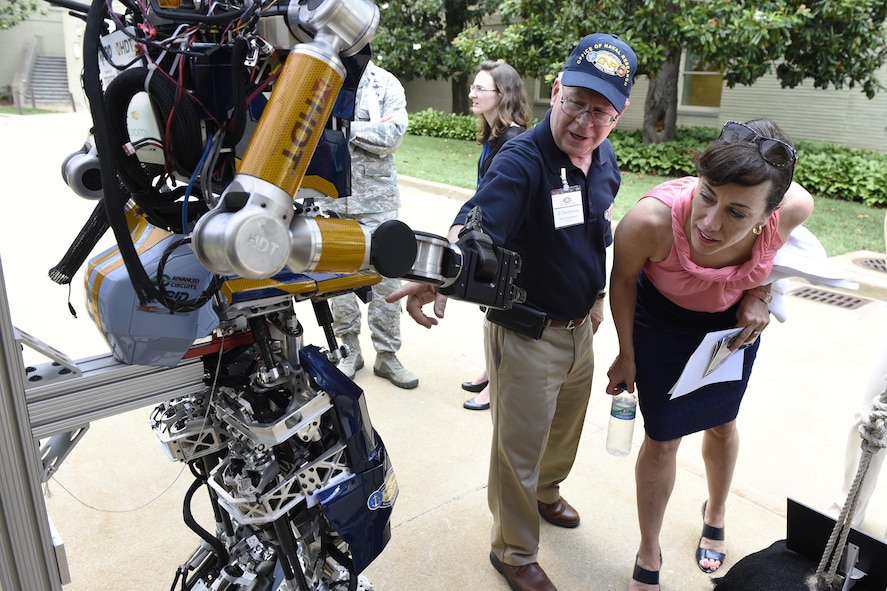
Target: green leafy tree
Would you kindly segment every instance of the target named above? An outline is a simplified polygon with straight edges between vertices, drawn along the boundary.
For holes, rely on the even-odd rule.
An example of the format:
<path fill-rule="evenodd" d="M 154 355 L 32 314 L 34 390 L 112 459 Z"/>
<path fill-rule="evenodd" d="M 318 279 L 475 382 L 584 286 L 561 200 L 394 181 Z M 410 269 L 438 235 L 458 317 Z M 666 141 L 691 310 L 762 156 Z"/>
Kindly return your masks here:
<path fill-rule="evenodd" d="M 870 99 L 881 86 L 875 75 L 887 56 L 887 40 L 884 22 L 887 17 L 887 5 L 881 0 L 857 0 L 850 2 L 814 0 L 805 4 L 797 1 L 741 2 L 722 0 L 701 3 L 690 0 L 675 0 L 664 3 L 649 0 L 638 3 L 626 22 L 627 35 L 634 39 L 650 41 L 636 43 L 651 82 L 646 99 L 644 123 L 644 142 L 673 140 L 677 108 L 678 72 L 682 49 L 692 52 L 699 61 L 722 72 L 725 84 L 730 88 L 738 84 L 749 85 L 774 70 L 783 87 L 794 88 L 808 78 L 816 88 L 855 88 L 858 84 Z M 657 13 L 653 11 L 654 4 L 661 8 Z"/>
<path fill-rule="evenodd" d="M 678 73 L 683 50 L 689 52 L 708 69 L 721 71 L 726 86 L 749 85 L 773 71 L 784 87 L 792 88 L 809 79 L 816 88 L 860 88 L 870 98 L 882 87 L 875 74 L 887 58 L 887 4 L 882 0 L 855 0 L 850 3 L 830 0 L 748 0 L 601 0 L 580 5 L 574 0 L 503 0 L 499 7 L 505 27 L 499 31 L 483 31 L 479 28 L 468 28 L 454 43 L 464 53 L 503 55 L 525 75 L 552 78 L 561 67 L 568 50 L 583 35 L 593 31 L 615 32 L 632 45 L 639 58 L 638 75 L 648 75 L 650 83 L 644 105 L 644 143 L 674 140 L 678 105 Z"/>
<path fill-rule="evenodd" d="M 0 30 L 6 30 L 25 20 L 31 15 L 37 11 L 39 6 L 39 0 L 0 0 Z"/>
<path fill-rule="evenodd" d="M 479 26 L 496 8 L 496 0 L 390 0 L 380 4 L 381 25 L 372 45 L 375 62 L 404 80 L 410 80 L 418 77 L 430 80 L 447 79 L 451 81 L 453 111 L 457 113 L 467 113 L 469 108 L 467 96 L 470 79 L 479 60 L 476 55 L 466 54 L 454 45 L 454 41 L 466 28 Z"/>

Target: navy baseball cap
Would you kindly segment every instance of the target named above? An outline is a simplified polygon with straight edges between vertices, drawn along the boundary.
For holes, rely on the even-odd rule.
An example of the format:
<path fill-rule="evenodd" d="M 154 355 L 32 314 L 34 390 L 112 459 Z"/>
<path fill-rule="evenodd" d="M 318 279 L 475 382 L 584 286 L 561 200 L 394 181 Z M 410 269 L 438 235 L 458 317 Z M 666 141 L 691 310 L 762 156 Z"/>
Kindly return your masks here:
<path fill-rule="evenodd" d="M 637 57 L 633 50 L 616 35 L 596 33 L 585 36 L 572 52 L 565 65 L 561 80 L 563 85 L 590 89 L 602 95 L 621 113 L 629 96 L 637 67 Z"/>

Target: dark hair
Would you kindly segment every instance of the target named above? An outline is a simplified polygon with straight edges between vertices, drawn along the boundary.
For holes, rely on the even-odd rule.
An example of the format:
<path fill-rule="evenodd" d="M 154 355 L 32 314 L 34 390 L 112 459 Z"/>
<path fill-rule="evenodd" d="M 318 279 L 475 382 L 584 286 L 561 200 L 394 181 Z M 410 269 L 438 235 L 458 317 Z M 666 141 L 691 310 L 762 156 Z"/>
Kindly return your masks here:
<path fill-rule="evenodd" d="M 779 167 L 769 164 L 760 153 L 758 144 L 751 142 L 727 142 L 719 138 L 696 158 L 696 169 L 699 177 L 703 177 L 715 187 L 733 183 L 745 186 L 755 186 L 771 181 L 771 186 L 767 201 L 767 213 L 775 210 L 780 204 L 791 183 L 794 170 L 794 164 Z M 776 123 L 769 119 L 756 119 L 744 123 L 762 137 L 776 139 L 793 146 L 792 140 L 782 132 Z"/>
<path fill-rule="evenodd" d="M 501 60 L 486 60 L 477 65 L 476 72 L 486 71 L 492 76 L 496 90 L 500 97 L 494 124 L 491 126 L 482 114 L 478 114 L 477 133 L 477 143 L 481 144 L 485 141 L 494 140 L 506 131 L 513 123 L 525 129 L 529 127 L 530 119 L 528 101 L 520 75 L 513 67 Z"/>

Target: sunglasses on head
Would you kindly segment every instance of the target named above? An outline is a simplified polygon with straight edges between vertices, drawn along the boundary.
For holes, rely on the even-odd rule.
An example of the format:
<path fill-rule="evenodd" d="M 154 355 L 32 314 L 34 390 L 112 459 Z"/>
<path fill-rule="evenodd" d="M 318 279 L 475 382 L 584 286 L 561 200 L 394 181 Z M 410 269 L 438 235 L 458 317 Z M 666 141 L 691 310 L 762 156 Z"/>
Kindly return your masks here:
<path fill-rule="evenodd" d="M 727 143 L 750 142 L 756 144 L 761 155 L 765 161 L 776 167 L 783 167 L 794 163 L 797 157 L 797 151 L 790 145 L 780 140 L 762 136 L 744 124 L 733 121 L 727 121 L 722 129 L 719 138 Z"/>

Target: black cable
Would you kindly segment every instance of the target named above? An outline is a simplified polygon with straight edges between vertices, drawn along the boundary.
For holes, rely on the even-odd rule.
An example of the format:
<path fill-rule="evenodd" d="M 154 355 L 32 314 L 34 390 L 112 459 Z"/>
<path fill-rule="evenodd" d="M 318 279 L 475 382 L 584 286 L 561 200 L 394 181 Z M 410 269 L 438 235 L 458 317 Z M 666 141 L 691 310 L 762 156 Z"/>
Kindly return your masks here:
<path fill-rule="evenodd" d="M 109 138 L 99 71 L 100 39 L 107 28 L 104 20 L 108 11 L 107 3 L 97 0 L 89 8 L 84 35 L 84 51 L 83 86 L 93 120 L 94 138 L 98 154 L 112 154 L 113 148 Z M 144 305 L 156 291 L 140 262 L 131 239 L 124 214 L 126 201 L 122 196 L 112 157 L 99 157 L 100 171 L 108 219 L 140 303 Z"/>
<path fill-rule="evenodd" d="M 126 203 L 130 196 L 124 196 L 119 184 L 113 157 L 100 155 L 112 155 L 115 148 L 110 139 L 109 126 L 103 98 L 102 84 L 99 78 L 99 57 L 100 39 L 107 30 L 105 19 L 108 13 L 108 3 L 97 0 L 89 8 L 84 35 L 84 58 L 83 85 L 93 120 L 94 138 L 97 152 L 100 156 L 100 170 L 105 203 L 110 225 L 132 284 L 141 305 L 145 305 L 151 299 L 161 301 L 163 296 L 154 284 L 141 263 L 131 237 L 125 214 Z"/>
<path fill-rule="evenodd" d="M 335 333 L 333 329 L 333 318 L 330 306 L 327 299 L 318 300 L 320 299 L 313 298 L 311 301 L 318 324 L 323 330 L 330 352 L 338 348 Z M 353 354 L 356 352 L 350 352 Z"/>
<path fill-rule="evenodd" d="M 181 576 L 184 581 L 184 566 L 179 566 L 176 570 L 176 574 L 172 583 L 170 587 L 170 591 L 175 591 L 176 584 Z"/>
<path fill-rule="evenodd" d="M 246 94 L 247 78 L 244 63 L 248 47 L 248 41 L 242 36 L 238 36 L 233 43 L 232 56 L 231 60 L 232 66 L 231 70 L 233 109 L 227 133 L 223 143 L 224 147 L 235 147 L 242 137 L 246 126 Z"/>
<path fill-rule="evenodd" d="M 275 520 L 273 523 L 279 549 L 279 558 L 281 566 L 284 571 L 284 575 L 289 580 L 295 579 L 299 586 L 300 591 L 311 591 L 299 560 L 297 547 L 289 520 L 285 517 Z"/>
<path fill-rule="evenodd" d="M 209 486 L 208 491 L 211 502 L 211 506 L 216 523 L 221 523 L 225 533 L 229 538 L 234 536 L 234 529 L 231 522 L 230 516 L 226 511 L 222 511 L 218 503 L 218 494 Z M 209 462 L 209 457 L 205 456 L 199 459 L 208 475 L 211 470 Z M 216 460 L 222 455 L 215 455 L 211 456 Z M 191 465 L 197 465 L 193 461 Z"/>
<path fill-rule="evenodd" d="M 196 479 L 186 492 L 183 504 L 183 519 L 186 525 L 200 537 L 210 545 L 217 558 L 216 563 L 218 569 L 221 570 L 226 564 L 228 560 L 228 553 L 222 542 L 199 525 L 192 515 L 190 508 L 190 504 L 194 494 L 206 482 L 201 479 Z"/>
<path fill-rule="evenodd" d="M 172 313 L 186 313 L 195 311 L 201 308 L 210 300 L 220 287 L 223 279 L 218 275 L 214 275 L 208 286 L 197 298 L 181 302 L 174 300 L 166 295 L 164 270 L 169 257 L 178 247 L 190 242 L 190 238 L 186 237 L 175 241 L 170 244 L 159 259 L 156 274 L 156 279 L 158 288 L 164 295 L 162 302 L 165 307 Z"/>
<path fill-rule="evenodd" d="M 243 8 L 229 12 L 224 12 L 220 14 L 207 15 L 183 10 L 167 10 L 160 7 L 158 0 L 150 0 L 151 12 L 157 16 L 177 22 L 192 24 L 213 24 L 217 25 L 234 21 L 239 20 L 250 13 L 256 8 L 253 2 L 247 2 Z"/>
<path fill-rule="evenodd" d="M 69 284 L 90 253 L 108 229 L 109 225 L 104 200 L 99 200 L 90 216 L 60 261 L 48 271 L 50 279 L 60 285 Z"/>
<path fill-rule="evenodd" d="M 322 547 L 325 547 L 326 553 L 346 569 L 349 575 L 348 586 L 348 591 L 356 591 L 358 583 L 358 574 L 355 569 L 353 561 L 350 556 L 338 548 L 338 547 L 330 538 L 329 534 L 325 532 L 322 538 Z"/>
<path fill-rule="evenodd" d="M 115 77 L 108 85 L 104 95 L 109 134 L 113 150 L 107 153 L 112 155 L 122 182 L 132 194 L 135 201 L 148 213 L 150 222 L 157 226 L 177 228 L 180 224 L 181 210 L 179 206 L 177 219 L 158 221 L 150 217 L 156 215 L 155 206 L 169 199 L 169 195 L 162 194 L 153 186 L 132 146 L 127 119 L 131 101 L 139 93 L 147 90 L 151 103 L 158 113 L 158 123 L 165 129 L 169 118 L 174 114 L 175 124 L 170 126 L 170 136 L 163 139 L 165 155 L 168 167 L 186 176 L 191 176 L 203 153 L 202 133 L 198 111 L 186 92 L 185 100 L 177 101 L 179 90 L 177 84 L 163 74 L 145 67 L 127 69 Z"/>
<path fill-rule="evenodd" d="M 264 361 L 264 365 L 267 370 L 271 370 L 274 366 L 274 355 L 270 343 L 272 339 L 269 329 L 263 317 L 252 317 L 248 319 L 249 328 L 253 334 L 255 343 L 259 347 L 260 354 Z"/>

